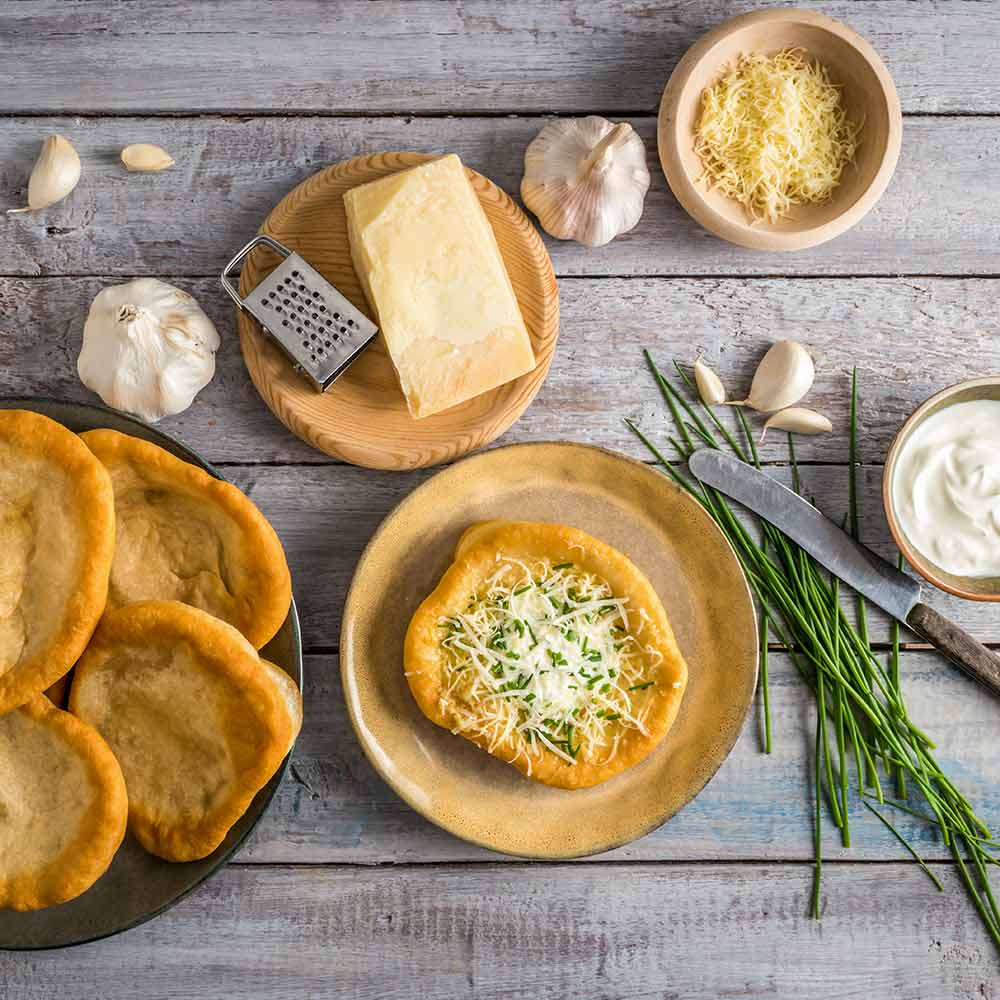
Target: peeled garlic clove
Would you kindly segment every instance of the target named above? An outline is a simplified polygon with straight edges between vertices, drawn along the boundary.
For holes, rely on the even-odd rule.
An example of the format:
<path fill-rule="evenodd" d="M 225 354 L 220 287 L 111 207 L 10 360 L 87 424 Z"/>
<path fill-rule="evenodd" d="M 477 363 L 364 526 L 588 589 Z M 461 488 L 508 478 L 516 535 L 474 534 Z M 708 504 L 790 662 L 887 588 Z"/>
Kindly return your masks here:
<path fill-rule="evenodd" d="M 549 234 L 560 239 L 571 239 L 588 246 L 601 246 L 634 227 L 642 214 L 644 198 L 650 183 L 644 143 L 628 123 L 613 124 L 600 116 L 590 116 L 582 119 L 554 121 L 544 127 L 525 152 L 525 173 L 520 187 L 523 200 Z"/>
<path fill-rule="evenodd" d="M 24 208 L 8 210 L 8 215 L 45 208 L 65 198 L 76 187 L 81 175 L 81 162 L 75 149 L 69 141 L 60 135 L 54 134 L 43 140 L 41 151 L 29 178 L 28 187 L 28 205 Z"/>
<path fill-rule="evenodd" d="M 157 172 L 167 169 L 175 163 L 174 159 L 162 148 L 152 144 L 141 143 L 130 145 L 124 148 L 120 153 L 121 161 L 129 172 Z"/>
<path fill-rule="evenodd" d="M 694 375 L 701 400 L 707 405 L 718 405 L 724 403 L 726 399 L 726 393 L 723 383 L 716 373 L 699 358 L 694 365 Z"/>
<path fill-rule="evenodd" d="M 762 444 L 768 429 L 784 430 L 789 432 L 810 435 L 832 432 L 832 424 L 826 417 L 813 410 L 802 407 L 789 407 L 773 414 L 766 420 L 760 440 Z"/>
<path fill-rule="evenodd" d="M 807 350 L 797 341 L 785 340 L 773 344 L 760 363 L 754 376 L 748 398 L 733 405 L 747 405 L 760 412 L 771 412 L 789 407 L 802 399 L 812 386 L 815 374 L 814 364 Z"/>

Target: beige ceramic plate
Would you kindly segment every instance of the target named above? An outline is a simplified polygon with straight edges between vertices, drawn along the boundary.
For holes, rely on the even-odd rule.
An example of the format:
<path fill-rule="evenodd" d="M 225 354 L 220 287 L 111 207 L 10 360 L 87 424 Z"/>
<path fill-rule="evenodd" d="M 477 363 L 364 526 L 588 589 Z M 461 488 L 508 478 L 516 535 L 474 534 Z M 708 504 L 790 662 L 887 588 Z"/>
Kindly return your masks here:
<path fill-rule="evenodd" d="M 406 498 L 379 527 L 360 560 L 345 606 L 341 645 L 343 685 L 351 718 L 367 756 L 388 784 L 419 813 L 459 837 L 503 853 L 539 858 L 567 858 L 606 851 L 650 832 L 679 810 L 702 789 L 732 748 L 752 702 L 757 676 L 757 633 L 751 597 L 743 573 L 726 539 L 701 507 L 657 470 L 611 452 L 581 444 L 519 444 L 473 456 L 437 474 Z M 650 579 L 663 602 L 689 667 L 689 683 L 677 720 L 661 746 L 643 762 L 609 782 L 588 790 L 567 791 L 536 784 L 464 739 L 434 725 L 417 709 L 402 671 L 402 647 L 408 620 L 450 563 L 457 538 L 470 523 L 489 518 L 560 521 L 589 532 L 626 553 Z"/>
<path fill-rule="evenodd" d="M 537 366 L 525 375 L 438 414 L 416 421 L 410 416 L 383 341 L 380 336 L 326 393 L 315 393 L 247 313 L 236 311 L 244 358 L 254 384 L 273 413 L 295 434 L 324 453 L 354 464 L 384 469 L 410 469 L 449 461 L 494 440 L 518 419 L 540 388 L 550 365 L 558 336 L 559 302 L 551 261 L 538 233 L 512 199 L 487 178 L 467 168 L 467 173 L 493 229 L 534 348 Z M 343 195 L 346 190 L 434 158 L 422 153 L 394 152 L 357 157 L 326 168 L 298 185 L 271 212 L 261 230 L 300 253 L 364 313 L 371 314 L 351 262 Z M 261 246 L 251 254 L 241 274 L 240 293 L 246 296 L 278 263 L 277 255 Z"/>

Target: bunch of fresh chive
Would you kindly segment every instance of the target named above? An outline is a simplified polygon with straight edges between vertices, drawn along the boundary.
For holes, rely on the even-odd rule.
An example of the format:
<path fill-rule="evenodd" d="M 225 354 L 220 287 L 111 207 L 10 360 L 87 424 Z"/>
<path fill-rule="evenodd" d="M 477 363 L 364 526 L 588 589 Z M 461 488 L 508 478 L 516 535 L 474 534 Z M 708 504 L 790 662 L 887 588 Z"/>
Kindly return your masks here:
<path fill-rule="evenodd" d="M 815 759 L 815 867 L 810 912 L 819 918 L 822 859 L 821 831 L 824 797 L 845 846 L 850 846 L 849 798 L 853 757 L 854 782 L 861 801 L 895 836 L 939 888 L 944 888 L 921 857 L 872 802 L 896 808 L 937 826 L 941 840 L 950 850 L 964 884 L 995 944 L 1000 948 L 1000 913 L 989 882 L 987 865 L 1000 863 L 989 850 L 999 847 L 964 795 L 952 784 L 934 758 L 932 741 L 910 720 L 899 685 L 899 627 L 894 624 L 888 668 L 871 652 L 864 599 L 858 594 L 857 627 L 851 625 L 840 604 L 838 582 L 777 528 L 761 520 L 757 539 L 740 521 L 723 495 L 680 472 L 633 421 L 625 421 L 673 480 L 704 506 L 729 539 L 757 598 L 761 617 L 760 650 L 765 752 L 772 750 L 767 665 L 769 634 L 785 647 L 804 682 L 812 689 L 818 702 Z M 684 463 L 698 446 L 720 449 L 723 441 L 742 461 L 760 466 L 756 446 L 741 409 L 736 411 L 742 427 L 743 445 L 700 399 L 691 380 L 676 361 L 674 367 L 687 393 L 667 380 L 646 351 L 646 359 L 670 411 L 676 433 L 667 437 L 679 460 Z M 856 482 L 857 372 L 851 385 L 849 519 L 853 536 L 858 534 Z M 800 481 L 790 434 L 789 450 L 795 490 L 800 491 Z M 895 797 L 890 797 L 884 785 L 895 785 Z"/>

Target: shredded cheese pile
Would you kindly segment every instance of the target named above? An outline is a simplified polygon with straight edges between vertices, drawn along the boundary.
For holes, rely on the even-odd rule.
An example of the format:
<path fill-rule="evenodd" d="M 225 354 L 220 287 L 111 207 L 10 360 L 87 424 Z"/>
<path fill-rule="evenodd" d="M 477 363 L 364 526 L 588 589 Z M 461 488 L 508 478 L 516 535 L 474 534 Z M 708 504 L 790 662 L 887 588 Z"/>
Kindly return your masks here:
<path fill-rule="evenodd" d="M 615 757 L 622 734 L 630 728 L 644 732 L 655 681 L 647 676 L 663 658 L 659 651 L 642 643 L 645 613 L 630 613 L 625 600 L 614 596 L 607 582 L 566 562 L 553 566 L 543 561 L 532 565 L 498 555 L 497 569 L 469 599 L 465 612 L 440 620 L 445 658 L 445 681 L 439 707 L 456 721 L 452 732 L 487 736 L 491 753 L 499 745 L 511 745 L 517 758 L 525 754 L 529 776 L 533 762 L 548 750 L 570 766 L 580 760 L 603 765 Z"/>
<path fill-rule="evenodd" d="M 839 88 L 830 81 L 825 67 L 804 58 L 798 50 L 786 50 L 769 57 L 756 53 L 744 55 L 714 84 L 703 91 L 701 112 L 695 132 L 695 150 L 703 165 L 702 179 L 743 205 L 752 223 L 764 220 L 772 223 L 788 215 L 795 204 L 825 202 L 839 182 L 844 167 L 854 160 L 862 125 L 851 121 L 841 103 Z"/>

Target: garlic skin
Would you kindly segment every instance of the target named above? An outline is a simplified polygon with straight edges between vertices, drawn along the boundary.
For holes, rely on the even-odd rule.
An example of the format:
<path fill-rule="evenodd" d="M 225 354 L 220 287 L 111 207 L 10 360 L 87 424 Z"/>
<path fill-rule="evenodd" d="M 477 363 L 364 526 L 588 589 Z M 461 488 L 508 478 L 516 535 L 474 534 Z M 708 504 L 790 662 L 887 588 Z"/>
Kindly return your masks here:
<path fill-rule="evenodd" d="M 554 121 L 544 127 L 525 152 L 525 171 L 521 186 L 522 199 L 548 234 L 560 239 L 571 239 L 587 246 L 601 246 L 634 227 L 642 215 L 644 198 L 650 184 L 644 143 L 628 123 L 613 124 L 597 115 L 579 119 Z"/>
<path fill-rule="evenodd" d="M 40 153 L 29 177 L 27 207 L 7 210 L 9 215 L 45 208 L 63 199 L 76 187 L 81 175 L 81 162 L 73 145 L 61 135 L 53 134 L 43 140 Z"/>
<path fill-rule="evenodd" d="M 128 145 L 121 151 L 120 160 L 129 172 L 157 172 L 167 169 L 176 162 L 165 150 L 156 145 L 143 143 Z"/>
<path fill-rule="evenodd" d="M 810 435 L 832 432 L 832 424 L 825 416 L 813 410 L 803 407 L 789 407 L 773 414 L 766 420 L 759 442 L 763 443 L 768 429 L 784 430 L 789 432 Z"/>
<path fill-rule="evenodd" d="M 699 395 L 703 403 L 709 406 L 723 404 L 726 400 L 726 393 L 723 383 L 717 374 L 699 358 L 694 363 L 694 373 Z"/>
<path fill-rule="evenodd" d="M 191 295 L 155 278 L 138 278 L 125 284 L 104 288 L 93 300 L 84 328 L 83 342 L 77 365 L 80 380 L 111 407 L 138 415 L 150 423 L 185 410 L 201 389 L 211 381 L 215 371 L 215 353 L 221 343 L 214 325 Z"/>
<path fill-rule="evenodd" d="M 772 412 L 792 406 L 804 397 L 813 384 L 815 373 L 813 361 L 807 350 L 797 341 L 785 340 L 774 343 L 761 361 L 755 373 L 747 399 L 733 402 L 729 405 L 745 405 L 762 412 Z"/>

